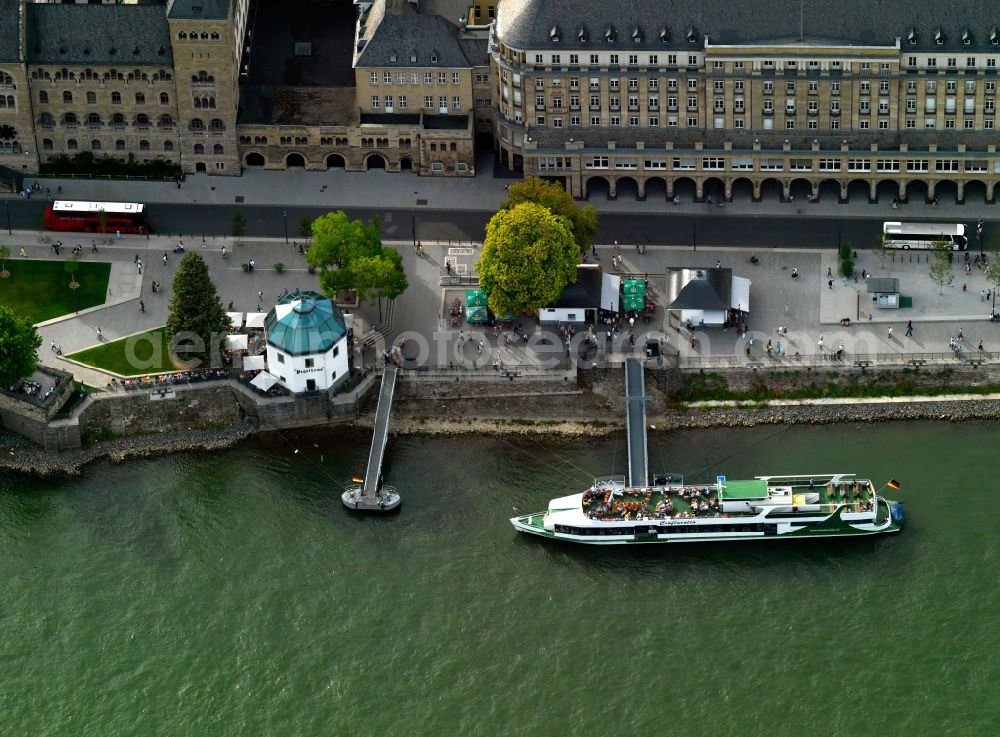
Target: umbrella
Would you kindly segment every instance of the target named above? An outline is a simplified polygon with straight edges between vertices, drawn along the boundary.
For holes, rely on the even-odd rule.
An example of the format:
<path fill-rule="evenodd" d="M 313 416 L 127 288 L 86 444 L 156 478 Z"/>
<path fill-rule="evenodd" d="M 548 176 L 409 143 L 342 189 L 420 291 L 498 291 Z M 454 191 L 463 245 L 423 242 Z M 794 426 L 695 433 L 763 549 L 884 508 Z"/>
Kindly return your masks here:
<path fill-rule="evenodd" d="M 264 391 L 266 391 L 279 381 L 275 376 L 265 371 L 261 371 L 251 382 L 252 385 Z"/>
<path fill-rule="evenodd" d="M 243 357 L 243 368 L 246 370 L 250 370 L 265 369 L 265 357 L 262 355 L 254 355 L 252 356 L 248 355 Z"/>
<path fill-rule="evenodd" d="M 226 312 L 232 326 L 236 329 L 241 328 L 243 323 L 243 312 Z"/>
<path fill-rule="evenodd" d="M 235 334 L 226 336 L 225 348 L 229 350 L 247 350 L 247 342 L 248 336 L 245 334 Z"/>
<path fill-rule="evenodd" d="M 246 328 L 263 328 L 265 319 L 267 313 L 254 312 L 246 314 Z"/>

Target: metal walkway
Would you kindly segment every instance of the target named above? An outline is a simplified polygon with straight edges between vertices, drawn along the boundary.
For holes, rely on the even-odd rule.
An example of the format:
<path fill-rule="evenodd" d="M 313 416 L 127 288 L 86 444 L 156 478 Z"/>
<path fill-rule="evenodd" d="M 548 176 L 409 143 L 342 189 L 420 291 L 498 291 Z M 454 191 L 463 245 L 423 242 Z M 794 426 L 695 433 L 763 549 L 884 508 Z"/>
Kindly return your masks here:
<path fill-rule="evenodd" d="M 375 497 L 376 493 L 380 488 L 382 466 L 385 447 L 387 442 L 392 402 L 397 376 L 397 367 L 390 366 L 385 369 L 382 379 L 375 419 L 372 443 L 362 492 L 365 497 Z"/>
<path fill-rule="evenodd" d="M 627 358 L 625 362 L 625 376 L 627 419 L 628 459 L 628 486 L 633 487 L 644 487 L 648 485 L 648 459 L 647 450 L 645 393 L 644 392 L 644 374 L 642 362 L 636 358 Z"/>

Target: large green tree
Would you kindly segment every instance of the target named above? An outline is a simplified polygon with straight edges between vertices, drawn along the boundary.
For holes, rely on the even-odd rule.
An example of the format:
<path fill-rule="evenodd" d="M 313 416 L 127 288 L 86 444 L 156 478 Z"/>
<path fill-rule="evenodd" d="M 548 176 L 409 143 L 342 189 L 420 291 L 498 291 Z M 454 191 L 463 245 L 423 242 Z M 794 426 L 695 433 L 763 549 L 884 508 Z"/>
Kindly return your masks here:
<path fill-rule="evenodd" d="M 343 211 L 336 211 L 317 218 L 312 224 L 313 243 L 306 255 L 308 264 L 318 270 L 320 284 L 325 294 L 331 297 L 344 290 L 356 290 L 359 299 L 364 301 L 378 297 L 393 299 L 401 294 L 408 286 L 400 255 L 395 249 L 382 245 L 379 225 L 375 223 L 366 225 L 359 220 L 350 221 Z"/>
<path fill-rule="evenodd" d="M 477 265 L 481 285 L 487 294 L 490 307 L 496 315 L 516 314 L 545 306 L 556 300 L 565 286 L 575 281 L 580 253 L 567 219 L 536 203 L 526 202 L 497 212 L 488 223 L 481 257 Z"/>
<path fill-rule="evenodd" d="M 943 288 L 953 283 L 954 273 L 952 266 L 952 245 L 943 239 L 938 239 L 932 244 L 933 258 L 929 268 L 930 279 L 939 286 L 939 294 L 943 293 Z"/>
<path fill-rule="evenodd" d="M 599 217 L 596 208 L 589 204 L 580 208 L 575 200 L 560 184 L 535 177 L 531 177 L 509 186 L 507 201 L 503 205 L 503 209 L 510 209 L 523 202 L 533 202 L 548 208 L 553 214 L 565 217 L 581 253 L 586 251 L 591 245 L 598 228 Z"/>
<path fill-rule="evenodd" d="M 174 341 L 182 341 L 180 351 L 187 358 L 209 359 L 213 349 L 213 340 L 216 344 L 230 329 L 230 322 L 212 281 L 205 261 L 198 253 L 185 254 L 179 265 L 173 280 L 173 295 L 165 328 L 168 345 L 173 348 L 178 344 Z M 195 335 L 200 341 L 191 342 Z"/>
<path fill-rule="evenodd" d="M 35 328 L 27 318 L 18 317 L 8 307 L 0 305 L 0 386 L 13 386 L 32 373 L 37 365 L 37 350 L 42 341 Z"/>

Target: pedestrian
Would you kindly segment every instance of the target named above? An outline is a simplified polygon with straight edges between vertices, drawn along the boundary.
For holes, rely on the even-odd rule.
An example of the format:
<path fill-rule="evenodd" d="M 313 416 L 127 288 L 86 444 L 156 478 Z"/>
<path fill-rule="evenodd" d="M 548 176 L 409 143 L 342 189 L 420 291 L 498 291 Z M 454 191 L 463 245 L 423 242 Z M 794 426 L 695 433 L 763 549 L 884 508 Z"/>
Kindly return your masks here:
<path fill-rule="evenodd" d="M 721 260 L 717 260 L 716 266 L 717 270 L 719 268 L 721 268 Z"/>
<path fill-rule="evenodd" d="M 913 329 L 912 320 L 910 320 L 907 324 L 906 332 L 905 333 L 905 337 L 912 337 L 913 335 Z"/>
<path fill-rule="evenodd" d="M 791 276 L 793 279 L 798 277 L 798 271 L 797 267 L 793 267 L 792 271 Z"/>
<path fill-rule="evenodd" d="M 56 343 L 53 339 L 51 342 L 51 348 L 52 352 L 55 352 L 56 350 Z"/>
<path fill-rule="evenodd" d="M 166 266 L 168 261 L 168 257 L 166 253 L 164 253 L 162 257 L 162 262 L 164 266 Z"/>
<path fill-rule="evenodd" d="M 451 262 L 446 260 L 445 264 L 446 266 L 446 271 L 448 275 L 451 275 L 452 269 Z"/>
<path fill-rule="evenodd" d="M 821 335 L 818 340 L 817 344 L 820 350 L 820 353 L 823 353 L 824 347 L 824 337 L 825 336 Z"/>
<path fill-rule="evenodd" d="M 248 265 L 249 271 L 253 271 L 255 267 L 255 260 L 251 258 Z"/>
<path fill-rule="evenodd" d="M 833 288 L 833 283 L 834 285 L 833 279 L 829 279 L 828 282 L 828 286 L 831 291 Z"/>
<path fill-rule="evenodd" d="M 596 261 L 598 258 L 598 254 L 596 249 L 596 245 L 592 245 L 592 254 Z"/>
<path fill-rule="evenodd" d="M 782 342 L 781 340 L 777 340 L 775 344 L 775 350 L 776 354 L 780 356 L 782 352 Z"/>
<path fill-rule="evenodd" d="M 228 305 L 228 311 L 232 312 L 234 307 L 234 302 L 233 300 L 229 300 Z"/>
<path fill-rule="evenodd" d="M 967 283 L 965 282 L 963 282 L 962 287 L 962 291 L 965 292 L 967 291 Z"/>
<path fill-rule="evenodd" d="M 142 273 L 142 262 L 140 259 L 136 264 L 138 273 L 141 275 Z"/>
<path fill-rule="evenodd" d="M 614 247 L 616 251 L 620 251 L 620 248 L 617 240 L 614 240 Z"/>
<path fill-rule="evenodd" d="M 891 340 L 893 336 L 893 327 L 889 325 L 888 330 L 888 339 Z"/>
<path fill-rule="evenodd" d="M 477 353 L 481 355 L 483 351 L 485 346 L 484 342 L 481 338 L 478 343 L 477 349 Z"/>
<path fill-rule="evenodd" d="M 141 299 L 139 302 L 139 311 L 142 313 L 146 312 L 145 311 L 145 307 L 144 303 Z"/>
<path fill-rule="evenodd" d="M 134 257 L 134 263 L 136 263 L 136 265 L 139 261 L 139 256 L 137 252 Z"/>
<path fill-rule="evenodd" d="M 986 298 L 986 294 L 985 289 L 981 289 L 980 292 L 980 302 L 984 302 Z"/>
<path fill-rule="evenodd" d="M 863 269 L 861 275 L 862 280 L 867 280 L 868 276 L 868 275 L 865 269 Z"/>
<path fill-rule="evenodd" d="M 978 344 L 978 350 L 979 352 L 983 352 L 984 350 L 983 342 L 981 339 Z"/>
<path fill-rule="evenodd" d="M 221 255 L 223 260 L 227 260 L 227 253 L 225 245 L 222 245 L 221 250 Z"/>
<path fill-rule="evenodd" d="M 262 290 L 259 290 L 258 293 L 258 297 L 259 301 L 262 301 L 263 299 L 263 294 Z"/>
<path fill-rule="evenodd" d="M 828 272 L 827 276 L 830 277 L 832 277 L 832 268 L 830 267 L 828 267 Z"/>
<path fill-rule="evenodd" d="M 897 209 L 898 207 L 898 200 L 895 196 L 892 200 L 892 209 Z"/>
<path fill-rule="evenodd" d="M 960 341 L 964 341 L 964 337 L 962 328 L 958 329 L 957 339 Z"/>
<path fill-rule="evenodd" d="M 27 255 L 26 250 L 24 246 L 21 246 L 19 250 L 19 256 L 22 257 L 26 257 Z"/>
<path fill-rule="evenodd" d="M 97 337 L 99 341 L 103 341 L 103 336 L 101 327 L 98 325 L 96 329 Z"/>

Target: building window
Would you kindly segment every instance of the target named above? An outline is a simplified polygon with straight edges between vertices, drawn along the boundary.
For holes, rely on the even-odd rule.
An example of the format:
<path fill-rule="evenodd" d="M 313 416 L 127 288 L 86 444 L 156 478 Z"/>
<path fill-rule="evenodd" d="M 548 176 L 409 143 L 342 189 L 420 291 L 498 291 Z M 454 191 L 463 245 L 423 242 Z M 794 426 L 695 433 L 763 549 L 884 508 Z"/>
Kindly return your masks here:
<path fill-rule="evenodd" d="M 72 104 L 73 100 L 72 92 L 68 91 L 63 91 L 63 104 Z"/>
<path fill-rule="evenodd" d="M 95 92 L 90 91 L 86 93 L 86 98 L 87 104 L 97 104 L 97 97 Z"/>
<path fill-rule="evenodd" d="M 135 92 L 135 104 L 145 104 L 145 97 L 144 93 L 140 92 Z"/>

